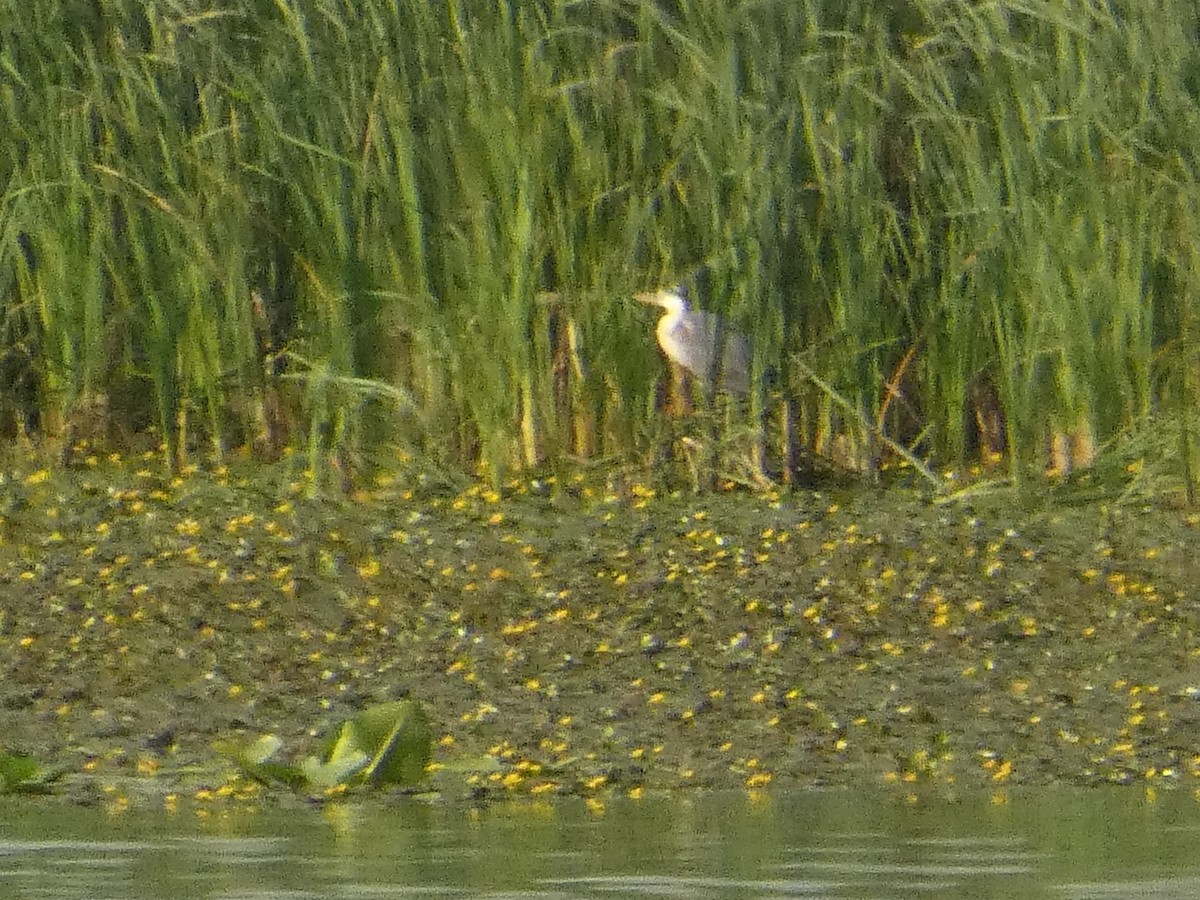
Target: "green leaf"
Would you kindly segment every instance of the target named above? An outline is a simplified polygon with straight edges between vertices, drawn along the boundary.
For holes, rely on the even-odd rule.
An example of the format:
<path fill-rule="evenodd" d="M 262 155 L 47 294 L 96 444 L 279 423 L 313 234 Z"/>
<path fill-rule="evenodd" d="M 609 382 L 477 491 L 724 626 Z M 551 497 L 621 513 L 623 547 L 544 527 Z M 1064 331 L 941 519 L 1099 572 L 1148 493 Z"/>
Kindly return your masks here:
<path fill-rule="evenodd" d="M 321 758 L 311 756 L 305 759 L 301 765 L 301 771 L 310 784 L 317 787 L 328 788 L 345 783 L 362 771 L 371 759 L 370 755 L 361 750 L 353 723 L 349 721 L 342 724 L 327 753 L 323 753 Z"/>
<path fill-rule="evenodd" d="M 272 759 L 282 746 L 283 742 L 276 734 L 266 734 L 244 748 L 241 755 L 247 763 L 260 766 Z"/>
<path fill-rule="evenodd" d="M 324 789 L 363 780 L 374 786 L 416 784 L 423 778 L 432 750 L 432 734 L 426 712 L 418 701 L 404 700 L 374 706 L 341 723 L 326 737 L 317 755 L 307 757 L 298 765 L 275 761 L 284 743 L 277 735 L 266 734 L 251 742 L 225 741 L 216 743 L 217 750 L 234 761 L 244 774 L 264 783 L 282 783 L 294 787 Z"/>
<path fill-rule="evenodd" d="M 352 722 L 363 741 L 364 749 L 370 749 L 374 756 L 363 774 L 373 785 L 413 785 L 422 780 L 432 752 L 432 735 L 425 708 L 417 701 L 398 701 L 366 709 Z"/>
<path fill-rule="evenodd" d="M 322 749 L 322 759 L 332 761 L 337 744 L 347 742 L 367 756 L 361 776 L 374 786 L 395 785 L 406 786 L 415 784 L 422 780 L 432 752 L 432 734 L 425 708 L 415 700 L 402 700 L 371 706 L 345 722 L 327 738 Z"/>
<path fill-rule="evenodd" d="M 266 734 L 249 743 L 233 740 L 218 741 L 214 745 L 216 750 L 233 761 L 245 776 L 265 784 L 280 783 L 296 788 L 303 787 L 306 779 L 301 770 L 296 766 L 281 762 L 273 761 L 283 744 L 282 740 L 274 734 Z"/>

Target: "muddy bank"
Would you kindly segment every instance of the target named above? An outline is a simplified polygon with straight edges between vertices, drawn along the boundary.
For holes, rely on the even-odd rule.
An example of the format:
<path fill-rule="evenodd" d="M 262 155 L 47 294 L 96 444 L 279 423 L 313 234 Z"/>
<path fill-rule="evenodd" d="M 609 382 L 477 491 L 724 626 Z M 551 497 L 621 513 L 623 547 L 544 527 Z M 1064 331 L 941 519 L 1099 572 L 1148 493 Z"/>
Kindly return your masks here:
<path fill-rule="evenodd" d="M 436 740 L 432 784 L 449 793 L 546 793 L 857 782 L 999 787 L 1011 783 L 1150 781 L 1200 788 L 1200 695 L 1196 545 L 1200 516 L 1185 511 L 1046 497 L 1019 504 L 999 494 L 967 504 L 932 505 L 911 490 L 662 496 L 640 485 L 516 483 L 502 496 L 482 488 L 409 490 L 399 478 L 348 498 L 305 499 L 305 485 L 281 469 L 200 472 L 164 479 L 149 462 L 113 459 L 59 474 L 10 467 L 0 516 L 0 732 L 7 747 L 32 753 L 64 772 L 73 792 L 101 796 L 105 785 L 143 783 L 154 791 L 243 790 L 213 742 L 274 732 L 293 754 L 311 752 L 321 729 L 370 703 L 406 695 L 428 708 Z"/>

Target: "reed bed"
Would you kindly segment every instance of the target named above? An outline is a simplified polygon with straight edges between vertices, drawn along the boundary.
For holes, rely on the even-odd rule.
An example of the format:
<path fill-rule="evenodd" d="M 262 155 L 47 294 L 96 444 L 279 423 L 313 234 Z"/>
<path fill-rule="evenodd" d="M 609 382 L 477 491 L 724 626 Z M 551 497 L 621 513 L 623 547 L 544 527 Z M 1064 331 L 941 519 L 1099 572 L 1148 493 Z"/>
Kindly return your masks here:
<path fill-rule="evenodd" d="M 1200 230 L 1194 136 L 1200 123 L 1200 21 L 1184 1 L 844 2 L 829 0 L 595 0 L 432 4 L 407 0 L 234 0 L 217 8 L 184 0 L 100 0 L 54 4 L 6 4 L 0 19 L 0 336 L 0 427 L 10 439 L 27 429 L 66 453 L 78 443 L 150 434 L 170 464 L 250 446 L 266 456 L 297 448 L 313 474 L 356 467 L 385 453 L 500 479 L 510 472 L 591 460 L 648 461 L 665 430 L 654 384 L 666 380 L 647 315 L 628 295 L 700 271 L 701 300 L 754 336 L 756 397 L 718 427 L 763 430 L 768 447 L 827 456 L 868 472 L 896 453 L 955 467 L 979 455 L 1004 460 L 1014 480 L 1036 467 L 1087 468 L 1121 437 L 1153 431 L 1189 486 L 1193 482 Z"/>

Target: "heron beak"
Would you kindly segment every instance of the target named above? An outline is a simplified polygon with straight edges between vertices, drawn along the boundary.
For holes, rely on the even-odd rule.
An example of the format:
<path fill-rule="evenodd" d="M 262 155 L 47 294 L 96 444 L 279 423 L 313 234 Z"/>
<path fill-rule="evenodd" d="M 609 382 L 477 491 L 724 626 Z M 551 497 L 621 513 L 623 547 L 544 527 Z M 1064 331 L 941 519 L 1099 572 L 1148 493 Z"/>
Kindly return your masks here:
<path fill-rule="evenodd" d="M 664 306 L 663 291 L 659 290 L 657 291 L 641 292 L 634 294 L 634 299 L 641 303 L 658 306 Z"/>

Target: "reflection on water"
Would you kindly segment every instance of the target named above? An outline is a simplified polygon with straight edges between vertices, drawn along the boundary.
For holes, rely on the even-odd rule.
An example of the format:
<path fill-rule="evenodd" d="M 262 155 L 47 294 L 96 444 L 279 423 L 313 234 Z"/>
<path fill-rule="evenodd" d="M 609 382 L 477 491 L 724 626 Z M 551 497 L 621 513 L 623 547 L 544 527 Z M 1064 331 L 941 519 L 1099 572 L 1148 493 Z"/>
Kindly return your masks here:
<path fill-rule="evenodd" d="M 580 802 L 508 805 L 479 810 L 417 799 L 361 805 L 187 814 L 105 812 L 23 800 L 0 805 L 0 897 L 97 898 L 203 897 L 224 900 L 397 897 L 563 900 L 570 898 L 964 898 L 1191 898 L 1200 896 L 1200 858 L 1192 851 L 1200 837 L 1200 804 L 1185 792 L 1162 794 L 1152 803 L 1134 789 L 1059 790 L 1011 794 L 1008 803 L 994 806 L 986 798 L 907 805 L 892 797 L 845 790 L 796 792 L 760 798 L 726 794 L 611 801 L 603 815 L 594 815 Z"/>

